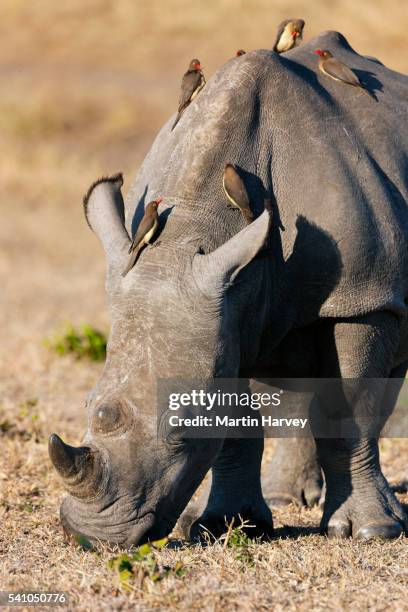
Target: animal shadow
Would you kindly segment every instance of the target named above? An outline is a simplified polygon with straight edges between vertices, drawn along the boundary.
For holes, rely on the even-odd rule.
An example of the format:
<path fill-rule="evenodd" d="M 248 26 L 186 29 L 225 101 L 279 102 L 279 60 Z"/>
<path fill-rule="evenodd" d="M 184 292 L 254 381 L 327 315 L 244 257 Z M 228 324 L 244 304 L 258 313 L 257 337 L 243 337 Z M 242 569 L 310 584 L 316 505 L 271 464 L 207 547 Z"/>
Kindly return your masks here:
<path fill-rule="evenodd" d="M 299 537 L 317 535 L 321 535 L 321 531 L 320 527 L 314 526 L 293 526 L 285 525 L 282 527 L 276 528 L 274 531 L 274 539 L 298 539 Z"/>
<path fill-rule="evenodd" d="M 140 199 L 135 208 L 135 209 L 132 221 L 131 228 L 132 237 L 134 236 L 142 218 L 143 218 L 144 212 L 146 205 L 146 197 L 148 189 L 148 185 L 147 184 Z"/>
<path fill-rule="evenodd" d="M 352 69 L 358 77 L 361 82 L 365 87 L 370 95 L 378 102 L 378 98 L 375 92 L 383 92 L 383 84 L 378 79 L 374 73 L 369 71 L 358 69 Z"/>
<path fill-rule="evenodd" d="M 391 487 L 394 493 L 404 494 L 408 493 L 408 479 L 403 481 L 392 486 Z M 405 510 L 408 510 L 408 506 L 407 504 Z"/>
<path fill-rule="evenodd" d="M 159 216 L 159 225 L 158 230 L 154 238 L 151 243 L 154 244 L 158 242 L 158 240 L 166 225 L 169 217 L 174 207 L 174 204 L 173 206 L 166 208 Z"/>

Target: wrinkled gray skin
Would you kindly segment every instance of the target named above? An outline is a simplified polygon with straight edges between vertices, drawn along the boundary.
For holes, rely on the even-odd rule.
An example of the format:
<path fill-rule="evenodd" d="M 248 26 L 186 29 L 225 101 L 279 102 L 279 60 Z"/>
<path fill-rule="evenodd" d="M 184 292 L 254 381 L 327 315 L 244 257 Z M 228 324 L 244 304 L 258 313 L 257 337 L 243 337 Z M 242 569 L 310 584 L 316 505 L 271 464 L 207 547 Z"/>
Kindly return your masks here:
<path fill-rule="evenodd" d="M 355 53 L 340 34 L 329 32 L 281 56 L 267 50 L 253 51 L 220 67 L 171 133 L 172 117 L 160 131 L 127 197 L 124 227 L 121 194 L 111 182 L 96 186 L 88 203 L 88 221 L 104 245 L 107 261 L 107 289 L 112 324 L 105 369 L 88 402 L 89 427 L 83 444 L 91 449 L 72 470 L 64 468 L 69 494 L 62 504 L 61 517 L 66 530 L 126 546 L 168 534 L 208 470 L 212 467 L 212 490 L 203 516 L 191 526 L 191 537 L 197 535 L 200 522 L 216 533 L 224 529 L 226 520 L 239 513 L 257 525 L 259 533 L 271 534 L 272 518 L 259 484 L 263 440 L 185 440 L 181 435 L 166 442 L 156 436 L 156 378 L 263 377 L 273 376 L 366 377 L 404 376 L 408 352 L 405 300 L 408 295 L 408 162 L 408 78 Z M 380 470 L 377 441 L 373 439 L 316 440 L 317 451 L 327 486 L 322 528 L 331 535 L 388 538 L 399 536 L 406 518 Z M 147 247 L 130 273 L 122 279 L 128 248 L 146 203 L 160 195 L 164 199 L 159 208 L 161 226 L 158 246 Z M 227 161 L 241 167 L 257 220 L 246 227 L 241 215 L 228 207 L 222 188 L 222 171 Z M 317 71 L 316 48 L 328 49 L 357 72 L 361 80 L 377 95 L 378 103 L 350 87 L 332 81 Z M 283 496 L 301 488 L 317 467 L 309 465 L 303 478 L 300 458 L 290 464 L 291 443 L 282 444 L 276 466 L 292 465 L 292 469 L 274 475 Z M 390 412 L 396 399 L 385 392 L 383 400 Z M 264 208 L 264 198 L 272 200 L 272 214 Z M 268 499 L 274 499 L 273 487 L 269 485 Z M 271 252 L 256 258 L 266 247 Z M 183 522 L 189 528 L 194 516 Z"/>

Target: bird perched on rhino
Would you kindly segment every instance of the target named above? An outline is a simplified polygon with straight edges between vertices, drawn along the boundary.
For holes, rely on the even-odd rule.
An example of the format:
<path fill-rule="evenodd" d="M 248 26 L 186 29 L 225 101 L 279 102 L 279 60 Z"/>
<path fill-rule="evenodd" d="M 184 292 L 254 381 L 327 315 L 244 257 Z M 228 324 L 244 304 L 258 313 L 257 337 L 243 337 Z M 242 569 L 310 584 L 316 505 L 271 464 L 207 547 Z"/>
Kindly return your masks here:
<path fill-rule="evenodd" d="M 278 27 L 277 36 L 274 45 L 273 50 L 278 53 L 283 53 L 299 45 L 303 35 L 303 29 L 305 25 L 305 21 L 301 19 L 289 19 L 280 23 Z"/>
<path fill-rule="evenodd" d="M 238 49 L 236 53 L 236 56 L 239 57 L 247 53 L 246 52 L 246 51 L 242 49 Z"/>
<path fill-rule="evenodd" d="M 206 82 L 199 59 L 193 59 L 190 63 L 187 71 L 183 76 L 181 84 L 181 92 L 179 100 L 178 114 L 172 128 L 173 131 L 185 110 L 204 86 Z"/>
<path fill-rule="evenodd" d="M 327 76 L 336 81 L 341 82 L 359 89 L 371 97 L 373 97 L 371 93 L 366 89 L 357 76 L 346 64 L 335 58 L 330 51 L 318 49 L 314 52 L 319 56 L 319 62 L 318 66 L 320 71 Z"/>
<path fill-rule="evenodd" d="M 127 265 L 122 274 L 123 278 L 132 269 L 136 262 L 142 248 L 149 243 L 156 233 L 159 225 L 159 218 L 157 210 L 159 205 L 162 201 L 162 197 L 152 201 L 146 206 L 143 218 L 141 220 L 129 250 L 130 257 Z"/>
<path fill-rule="evenodd" d="M 231 203 L 231 207 L 239 209 L 247 224 L 250 224 L 253 220 L 254 216 L 250 207 L 250 203 L 248 194 L 243 181 L 239 175 L 234 165 L 228 162 L 225 166 L 223 176 L 223 185 L 224 191 L 228 199 Z"/>

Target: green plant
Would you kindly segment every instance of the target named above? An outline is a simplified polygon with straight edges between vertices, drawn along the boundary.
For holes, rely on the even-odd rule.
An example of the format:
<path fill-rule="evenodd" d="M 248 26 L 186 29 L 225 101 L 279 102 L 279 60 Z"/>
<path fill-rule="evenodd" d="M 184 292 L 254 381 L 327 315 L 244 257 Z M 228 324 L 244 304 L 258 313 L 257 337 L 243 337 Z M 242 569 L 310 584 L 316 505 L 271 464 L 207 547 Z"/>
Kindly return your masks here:
<path fill-rule="evenodd" d="M 27 400 L 20 404 L 19 408 L 20 408 L 19 414 L 20 418 L 25 419 L 23 418 L 28 418 L 32 421 L 38 421 L 39 417 L 38 413 L 33 410 L 38 404 L 38 398 L 33 398 Z"/>
<path fill-rule="evenodd" d="M 93 545 L 85 536 L 81 535 L 75 535 L 73 539 L 84 551 L 94 551 L 94 547 Z"/>
<path fill-rule="evenodd" d="M 73 354 L 78 359 L 87 358 L 93 361 L 103 361 L 106 356 L 106 350 L 107 340 L 105 334 L 87 324 L 82 325 L 78 330 L 73 325 L 69 324 L 63 333 L 55 337 L 54 339 L 47 342 L 47 346 L 58 354 L 61 355 Z"/>
<path fill-rule="evenodd" d="M 235 557 L 246 564 L 253 565 L 254 562 L 253 555 L 254 546 L 260 543 L 260 538 L 252 538 L 248 535 L 247 531 L 255 526 L 249 524 L 249 522 L 241 519 L 241 523 L 237 527 L 233 527 L 234 519 L 230 523 L 227 533 L 223 537 L 224 541 L 223 546 L 225 548 L 235 549 L 236 553 Z"/>
<path fill-rule="evenodd" d="M 7 419 L 3 419 L 5 420 L 0 421 L 0 434 L 6 434 L 12 430 L 16 426 Z"/>
<path fill-rule="evenodd" d="M 172 566 L 161 564 L 158 553 L 167 543 L 167 538 L 138 547 L 133 554 L 129 554 L 125 553 L 117 557 L 112 558 L 108 563 L 108 567 L 116 571 L 118 576 L 121 588 L 125 590 L 131 590 L 136 587 L 141 588 L 145 585 L 145 581 L 149 580 L 154 583 L 159 581 L 171 575 L 178 577 L 182 577 L 185 573 L 185 569 L 182 562 L 178 561 Z"/>

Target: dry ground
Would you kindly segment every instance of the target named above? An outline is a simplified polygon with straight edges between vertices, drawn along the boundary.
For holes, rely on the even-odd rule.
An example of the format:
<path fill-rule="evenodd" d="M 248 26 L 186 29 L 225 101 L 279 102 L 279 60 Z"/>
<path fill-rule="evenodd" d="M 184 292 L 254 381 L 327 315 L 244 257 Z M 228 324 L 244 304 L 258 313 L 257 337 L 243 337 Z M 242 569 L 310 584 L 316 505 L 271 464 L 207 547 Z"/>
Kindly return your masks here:
<path fill-rule="evenodd" d="M 57 3 L 50 0 L 2 0 L 0 11 L 0 137 L 2 156 L 0 171 L 0 267 L 1 291 L 0 436 L 0 589 L 40 588 L 69 590 L 72 607 L 85 610 L 142 608 L 241 609 L 407 609 L 407 540 L 383 544 L 328 541 L 307 528 L 318 524 L 319 510 L 299 511 L 293 508 L 276 513 L 276 523 L 306 528 L 292 530 L 290 538 L 250 547 L 243 559 L 239 550 L 214 547 L 162 551 L 159 558 L 172 566 L 177 558 L 185 563 L 186 573 L 182 578 L 171 576 L 154 585 L 147 580 L 142 589 L 129 593 L 117 589 L 117 576 L 106 565 L 112 553 L 85 553 L 64 544 L 56 516 L 62 491 L 46 456 L 46 436 L 55 429 L 73 443 L 78 442 L 85 425 L 84 398 L 102 369 L 97 365 L 54 356 L 43 345 L 43 340 L 65 321 L 86 322 L 108 330 L 103 289 L 103 263 L 100 248 L 82 219 L 80 199 L 89 182 L 102 173 L 124 169 L 127 188 L 157 129 L 177 103 L 180 76 L 191 56 L 199 56 L 208 76 L 238 48 L 270 47 L 276 24 L 287 15 L 306 18 L 308 38 L 324 29 L 340 29 L 358 51 L 377 56 L 391 67 L 408 73 L 407 37 L 408 7 L 406 0 L 335 0 L 316 2 L 285 0 L 176 0 L 144 2 L 140 0 L 71 0 Z M 384 441 L 383 460 L 387 476 L 396 484 L 405 478 L 408 441 Z"/>

